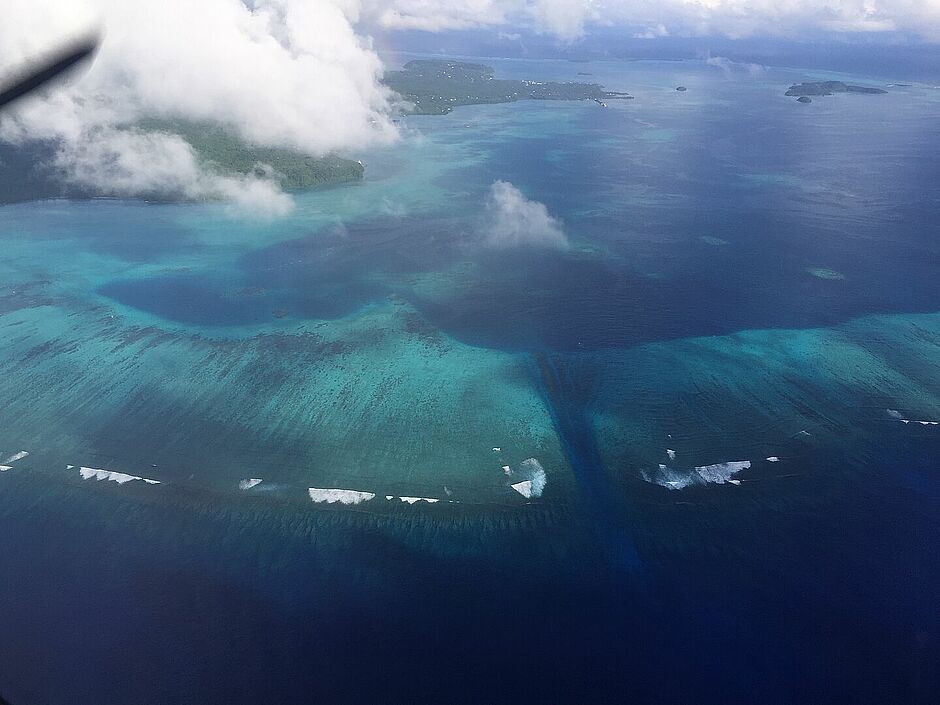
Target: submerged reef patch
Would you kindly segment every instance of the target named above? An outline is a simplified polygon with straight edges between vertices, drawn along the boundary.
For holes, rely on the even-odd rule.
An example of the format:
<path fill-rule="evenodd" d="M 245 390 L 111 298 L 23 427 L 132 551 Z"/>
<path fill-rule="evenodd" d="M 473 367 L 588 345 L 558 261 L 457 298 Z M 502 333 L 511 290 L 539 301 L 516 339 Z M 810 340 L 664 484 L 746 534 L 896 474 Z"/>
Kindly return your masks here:
<path fill-rule="evenodd" d="M 714 246 L 724 246 L 730 244 L 728 240 L 713 236 L 700 236 L 699 240 L 706 244 Z"/>
<path fill-rule="evenodd" d="M 832 269 L 821 267 L 811 267 L 806 270 L 808 273 L 817 278 L 827 280 L 843 280 L 847 277 L 842 273 Z"/>

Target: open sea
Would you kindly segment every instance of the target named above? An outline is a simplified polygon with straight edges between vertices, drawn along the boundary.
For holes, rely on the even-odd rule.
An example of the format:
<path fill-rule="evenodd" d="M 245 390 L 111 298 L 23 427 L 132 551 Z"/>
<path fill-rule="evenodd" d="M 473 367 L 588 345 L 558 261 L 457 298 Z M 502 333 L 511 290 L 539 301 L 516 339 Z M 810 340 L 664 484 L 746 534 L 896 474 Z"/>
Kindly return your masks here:
<path fill-rule="evenodd" d="M 367 165 L 363 182 L 295 195 L 295 210 L 284 218 L 249 217 L 224 204 L 163 204 L 113 200 L 33 202 L 0 207 L 0 651 L 0 694 L 14 705 L 316 703 L 936 703 L 940 688 L 940 101 L 936 86 L 805 70 L 721 68 L 701 62 L 591 62 L 488 60 L 501 78 L 595 81 L 636 99 L 610 102 L 538 102 L 460 107 L 447 116 L 406 116 L 398 145 L 354 155 Z M 567 247 L 493 247 L 490 187 L 505 180 L 560 221 Z M 886 95 L 833 95 L 804 106 L 783 95 L 792 82 L 832 79 L 887 88 Z M 370 493 L 358 503 L 313 502 L 325 488 Z"/>

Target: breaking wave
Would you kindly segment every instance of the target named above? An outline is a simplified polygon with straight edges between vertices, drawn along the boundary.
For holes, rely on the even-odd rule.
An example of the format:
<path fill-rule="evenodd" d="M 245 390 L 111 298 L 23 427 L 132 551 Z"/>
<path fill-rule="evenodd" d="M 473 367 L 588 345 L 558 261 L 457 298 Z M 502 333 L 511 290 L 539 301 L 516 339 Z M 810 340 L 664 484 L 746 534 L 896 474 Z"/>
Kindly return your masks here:
<path fill-rule="evenodd" d="M 733 479 L 733 476 L 742 471 L 751 467 L 751 461 L 730 461 L 721 463 L 696 467 L 689 469 L 676 469 L 660 464 L 656 470 L 643 470 L 641 475 L 645 481 L 656 484 L 671 490 L 680 490 L 694 484 L 723 484 L 727 483 L 738 484 L 738 480 Z"/>

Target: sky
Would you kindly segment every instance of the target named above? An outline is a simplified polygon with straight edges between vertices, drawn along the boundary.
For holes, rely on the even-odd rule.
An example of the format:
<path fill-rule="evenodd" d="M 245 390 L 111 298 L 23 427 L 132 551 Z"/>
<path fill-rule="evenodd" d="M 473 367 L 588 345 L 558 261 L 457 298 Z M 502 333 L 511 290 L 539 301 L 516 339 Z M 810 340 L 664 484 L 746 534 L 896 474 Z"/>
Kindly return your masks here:
<path fill-rule="evenodd" d="M 473 0 L 366 0 L 366 18 L 375 18 L 382 27 L 436 31 L 483 26 L 529 28 L 554 36 L 563 41 L 574 41 L 589 33 L 592 27 L 615 26 L 634 36 L 648 38 L 668 36 L 712 35 L 731 37 L 767 36 L 844 35 L 890 32 L 907 33 L 930 40 L 940 39 L 940 0 L 654 0 Z"/>
<path fill-rule="evenodd" d="M 76 33 L 102 33 L 103 45 L 90 71 L 68 85 L 24 101 L 0 118 L 0 140 L 16 143 L 34 139 L 52 139 L 59 145 L 54 165 L 66 179 L 89 189 L 104 188 L 120 195 L 161 192 L 199 199 L 225 199 L 245 206 L 248 211 L 276 214 L 290 210 L 291 201 L 270 178 L 221 176 L 204 170 L 184 139 L 164 132 L 144 132 L 132 126 L 143 116 L 220 122 L 255 144 L 290 147 L 315 155 L 390 143 L 399 138 L 392 116 L 397 100 L 381 83 L 383 65 L 372 38 L 376 34 L 440 33 L 457 30 L 477 30 L 511 42 L 523 32 L 563 46 L 584 45 L 600 32 L 655 42 L 678 37 L 806 39 L 848 43 L 888 36 L 892 42 L 940 42 L 940 0 L 534 0 L 152 0 L 0 0 L 0 69 L 17 66 L 48 51 Z"/>

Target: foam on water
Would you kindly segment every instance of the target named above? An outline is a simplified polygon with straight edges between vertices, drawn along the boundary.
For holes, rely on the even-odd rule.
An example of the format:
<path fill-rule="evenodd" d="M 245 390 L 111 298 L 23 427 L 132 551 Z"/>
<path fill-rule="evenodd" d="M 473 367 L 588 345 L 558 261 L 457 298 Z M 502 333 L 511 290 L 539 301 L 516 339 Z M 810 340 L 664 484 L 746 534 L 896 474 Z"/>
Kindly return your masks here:
<path fill-rule="evenodd" d="M 940 421 L 926 420 L 920 420 L 905 418 L 899 411 L 892 409 L 886 409 L 889 416 L 900 421 L 905 424 L 909 424 L 913 423 L 925 426 L 931 426 L 940 425 Z"/>
<path fill-rule="evenodd" d="M 425 502 L 431 504 L 436 503 L 442 500 L 435 498 L 420 497 L 408 496 L 399 496 L 398 499 L 402 502 L 412 505 L 421 502 Z"/>
<path fill-rule="evenodd" d="M 547 482 L 547 477 L 545 471 L 536 458 L 529 458 L 521 462 L 518 472 L 529 479 L 517 482 L 510 485 L 511 488 L 526 498 L 537 498 L 541 496 Z"/>
<path fill-rule="evenodd" d="M 262 479 L 256 478 L 252 478 L 250 479 L 244 479 L 239 482 L 238 486 L 240 490 L 248 490 L 262 483 Z"/>
<path fill-rule="evenodd" d="M 843 280 L 846 278 L 844 274 L 833 269 L 822 267 L 809 267 L 806 271 L 813 276 L 819 279 L 828 280 Z"/>
<path fill-rule="evenodd" d="M 751 461 L 732 461 L 716 464 L 696 467 L 695 472 L 707 483 L 722 484 L 730 480 L 731 477 L 743 470 L 751 467 Z"/>
<path fill-rule="evenodd" d="M 675 470 L 663 464 L 659 464 L 657 469 L 653 471 L 645 470 L 641 471 L 641 477 L 646 481 L 653 484 L 657 484 L 672 490 L 679 490 L 688 486 L 694 482 L 694 475 L 690 472 L 683 473 Z"/>
<path fill-rule="evenodd" d="M 12 455 L 3 461 L 4 465 L 5 464 L 11 463 L 26 457 L 29 455 L 29 451 L 22 450 Z"/>
<path fill-rule="evenodd" d="M 530 476 L 531 486 L 531 497 L 540 497 L 547 483 L 547 476 L 545 471 L 537 459 L 533 458 L 529 458 L 521 462 L 520 469 L 521 472 Z"/>
<path fill-rule="evenodd" d="M 700 240 L 705 243 L 714 246 L 722 246 L 730 244 L 727 240 L 720 238 L 712 236 L 700 236 Z"/>
<path fill-rule="evenodd" d="M 526 498 L 531 498 L 533 494 L 533 484 L 531 480 L 527 480 L 516 483 L 510 485 L 511 488 Z"/>
<path fill-rule="evenodd" d="M 308 491 L 311 500 L 316 503 L 328 503 L 326 504 L 339 503 L 345 505 L 357 505 L 363 502 L 370 501 L 375 497 L 375 493 L 369 492 L 344 489 L 331 489 L 309 488 Z"/>
<path fill-rule="evenodd" d="M 142 477 L 114 471 L 85 467 L 83 466 L 79 468 L 80 475 L 84 479 L 94 479 L 97 481 L 112 481 L 120 484 L 124 484 L 135 481 L 142 481 L 148 484 L 160 484 L 159 481 Z M 71 468 L 75 466 L 67 466 Z"/>
<path fill-rule="evenodd" d="M 671 490 L 680 490 L 694 484 L 740 484 L 739 480 L 732 479 L 734 475 L 751 467 L 751 461 L 730 461 L 721 463 L 699 466 L 685 470 L 671 468 L 661 463 L 655 471 L 643 470 L 641 475 L 645 481 L 662 486 Z"/>

